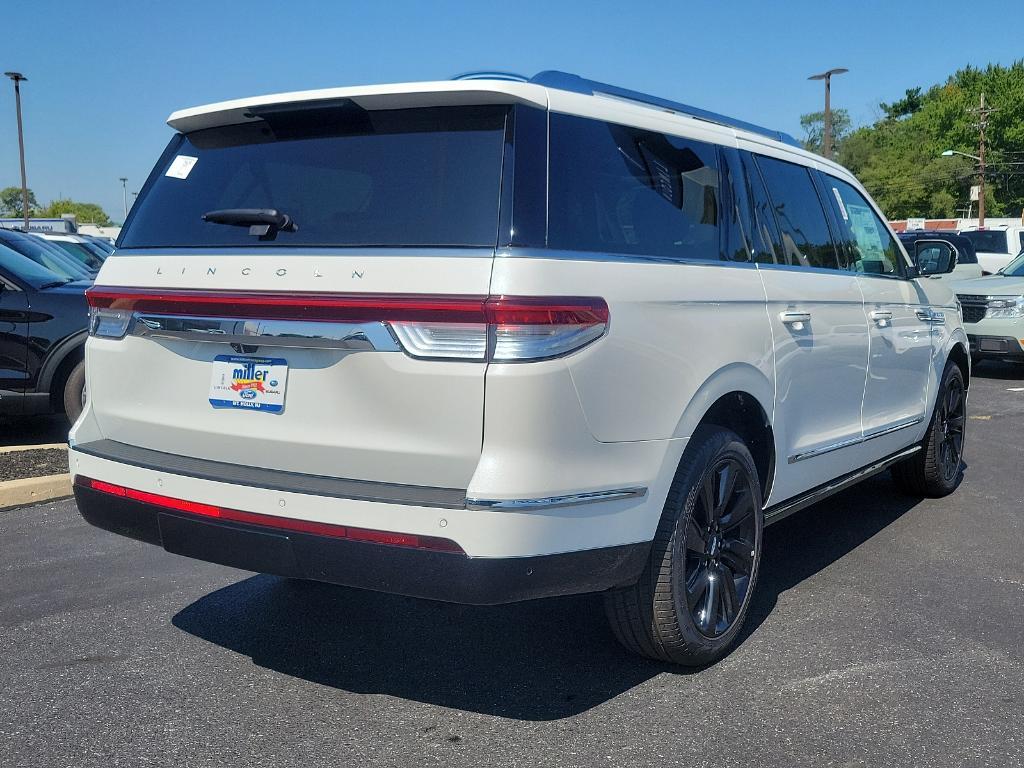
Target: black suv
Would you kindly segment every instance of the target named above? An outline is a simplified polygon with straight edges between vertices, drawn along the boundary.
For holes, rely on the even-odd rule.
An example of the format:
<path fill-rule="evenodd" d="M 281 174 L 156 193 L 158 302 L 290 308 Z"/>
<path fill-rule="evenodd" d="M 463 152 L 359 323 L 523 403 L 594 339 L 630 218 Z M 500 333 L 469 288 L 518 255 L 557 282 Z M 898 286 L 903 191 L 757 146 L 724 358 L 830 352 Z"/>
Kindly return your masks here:
<path fill-rule="evenodd" d="M 0 242 L 0 415 L 31 415 L 64 411 L 70 421 L 76 420 L 83 407 L 85 396 L 84 349 L 88 325 L 88 311 L 84 293 L 91 282 L 56 273 Z"/>
<path fill-rule="evenodd" d="M 975 247 L 971 240 L 957 233 L 946 230 L 915 230 L 898 233 L 899 238 L 908 252 L 913 255 L 915 251 L 915 243 L 919 240 L 940 240 L 948 242 L 955 246 L 958 251 L 957 264 L 978 264 L 978 260 Z"/>

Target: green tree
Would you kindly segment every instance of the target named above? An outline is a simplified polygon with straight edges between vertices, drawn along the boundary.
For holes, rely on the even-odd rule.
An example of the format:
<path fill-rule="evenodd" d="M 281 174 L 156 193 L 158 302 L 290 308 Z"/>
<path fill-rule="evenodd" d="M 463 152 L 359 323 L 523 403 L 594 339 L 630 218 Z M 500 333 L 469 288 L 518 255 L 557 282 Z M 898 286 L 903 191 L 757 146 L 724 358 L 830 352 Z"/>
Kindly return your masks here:
<path fill-rule="evenodd" d="M 802 115 L 799 119 L 805 134 L 803 145 L 805 149 L 819 154 L 823 151 L 824 131 L 824 111 L 820 111 Z M 851 128 L 851 119 L 847 110 L 839 108 L 832 111 L 832 125 L 833 147 L 837 147 L 846 137 L 849 133 Z"/>
<path fill-rule="evenodd" d="M 22 187 L 9 186 L 0 190 L 0 215 L 7 217 L 19 217 L 23 216 L 23 204 Z M 34 215 L 38 207 L 38 203 L 33 192 L 29 188 L 28 193 L 29 214 Z"/>
<path fill-rule="evenodd" d="M 1020 216 L 1024 207 L 1024 59 L 1008 66 L 990 65 L 984 68 L 967 67 L 952 74 L 945 83 L 925 89 L 916 87 L 907 89 L 904 98 L 890 104 L 880 104 L 884 117 L 872 125 L 856 129 L 838 145 L 838 159 L 858 176 L 889 217 L 930 216 L 952 217 L 967 204 L 970 187 L 977 183 L 978 167 L 973 160 L 961 156 L 941 157 L 943 151 L 950 149 L 976 156 L 978 152 L 977 114 L 972 113 L 984 92 L 988 104 L 999 109 L 989 117 L 987 132 L 986 212 L 991 216 Z"/>
<path fill-rule="evenodd" d="M 880 108 L 886 113 L 886 117 L 891 120 L 900 118 L 911 115 L 920 110 L 923 104 L 922 91 L 921 87 L 914 87 L 906 90 L 904 98 L 896 101 L 891 104 L 881 103 Z"/>
<path fill-rule="evenodd" d="M 55 218 L 65 214 L 74 214 L 79 224 L 87 223 L 102 226 L 110 225 L 112 221 L 103 209 L 99 205 L 92 203 L 79 202 L 68 199 L 59 199 L 51 202 L 42 212 L 42 216 Z"/>

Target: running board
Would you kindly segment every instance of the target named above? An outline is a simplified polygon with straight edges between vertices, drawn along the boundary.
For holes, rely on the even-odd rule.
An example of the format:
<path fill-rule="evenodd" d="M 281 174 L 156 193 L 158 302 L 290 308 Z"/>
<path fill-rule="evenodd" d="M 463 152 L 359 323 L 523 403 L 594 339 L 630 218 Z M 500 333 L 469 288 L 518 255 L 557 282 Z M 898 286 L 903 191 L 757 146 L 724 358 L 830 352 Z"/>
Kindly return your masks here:
<path fill-rule="evenodd" d="M 764 521 L 766 525 L 775 523 L 805 508 L 821 501 L 852 486 L 865 479 L 881 472 L 921 450 L 922 445 L 915 445 L 872 464 L 811 490 L 800 496 L 783 502 L 765 510 Z"/>

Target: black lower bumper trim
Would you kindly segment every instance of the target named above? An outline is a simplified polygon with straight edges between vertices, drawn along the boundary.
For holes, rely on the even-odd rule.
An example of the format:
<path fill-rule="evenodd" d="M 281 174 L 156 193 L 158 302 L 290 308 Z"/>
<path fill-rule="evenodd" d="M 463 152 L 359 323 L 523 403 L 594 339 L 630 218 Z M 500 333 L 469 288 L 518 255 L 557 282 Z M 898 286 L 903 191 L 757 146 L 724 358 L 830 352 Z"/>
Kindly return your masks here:
<path fill-rule="evenodd" d="M 601 591 L 635 582 L 647 561 L 649 542 L 552 555 L 517 558 L 471 558 L 462 554 L 390 546 L 198 518 L 76 485 L 74 491 L 79 511 L 88 522 L 97 527 L 161 546 L 173 553 L 251 571 L 327 582 L 347 586 L 450 602 L 481 605 L 505 603 L 553 596 Z"/>
<path fill-rule="evenodd" d="M 986 336 L 968 334 L 971 354 L 976 357 L 984 359 L 999 359 L 1024 362 L 1024 352 L 1018 340 L 1014 337 Z"/>

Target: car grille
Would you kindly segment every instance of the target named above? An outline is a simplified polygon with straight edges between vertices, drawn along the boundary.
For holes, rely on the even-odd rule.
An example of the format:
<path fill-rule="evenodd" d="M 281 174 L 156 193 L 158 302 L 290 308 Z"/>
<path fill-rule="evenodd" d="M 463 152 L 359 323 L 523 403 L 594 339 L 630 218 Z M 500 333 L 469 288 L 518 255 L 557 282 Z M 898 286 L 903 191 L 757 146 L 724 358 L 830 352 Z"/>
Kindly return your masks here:
<path fill-rule="evenodd" d="M 981 321 L 985 317 L 987 309 L 988 301 L 986 296 L 970 295 L 957 295 L 961 304 L 964 322 L 969 323 L 975 323 Z"/>

